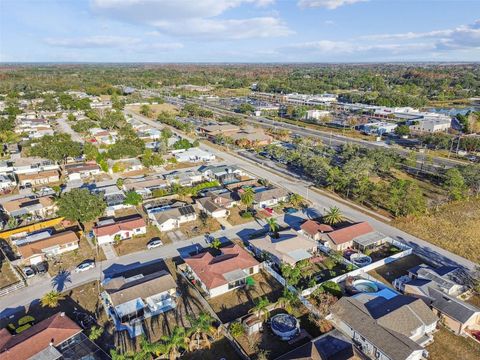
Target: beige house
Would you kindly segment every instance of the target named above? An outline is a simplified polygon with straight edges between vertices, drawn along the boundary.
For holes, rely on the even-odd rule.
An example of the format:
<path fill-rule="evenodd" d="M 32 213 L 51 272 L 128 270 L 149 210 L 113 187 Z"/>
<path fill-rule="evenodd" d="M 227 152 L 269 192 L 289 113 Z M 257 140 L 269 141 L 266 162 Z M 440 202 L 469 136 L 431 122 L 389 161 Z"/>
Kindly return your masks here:
<path fill-rule="evenodd" d="M 43 196 L 45 197 L 33 198 L 29 197 L 13 200 L 6 202 L 1 205 L 3 209 L 4 213 L 10 217 L 20 217 L 27 214 L 36 217 L 43 218 L 47 218 L 54 215 L 57 208 L 53 198 L 48 196 Z"/>
<path fill-rule="evenodd" d="M 60 173 L 56 170 L 45 170 L 47 171 L 42 171 L 35 173 L 17 174 L 19 186 L 39 186 L 60 181 Z"/>

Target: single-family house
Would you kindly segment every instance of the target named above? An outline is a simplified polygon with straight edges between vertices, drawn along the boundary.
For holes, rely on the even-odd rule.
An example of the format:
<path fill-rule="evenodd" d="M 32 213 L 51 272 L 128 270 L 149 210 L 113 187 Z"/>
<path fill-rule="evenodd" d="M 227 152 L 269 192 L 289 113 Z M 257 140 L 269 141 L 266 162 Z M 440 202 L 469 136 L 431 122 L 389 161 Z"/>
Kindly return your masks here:
<path fill-rule="evenodd" d="M 189 169 L 187 170 L 181 170 L 174 171 L 164 175 L 165 180 L 166 180 L 168 185 L 177 184 L 183 186 L 191 186 L 201 182 L 205 179 L 202 173 L 196 170 Z"/>
<path fill-rule="evenodd" d="M 110 219 L 98 222 L 96 226 L 94 226 L 92 230 L 93 234 L 96 238 L 99 245 L 132 238 L 132 237 L 146 234 L 147 230 L 145 220 L 139 215 L 137 216 L 131 217 L 124 219 Z"/>
<path fill-rule="evenodd" d="M 306 220 L 300 227 L 303 234 L 303 235 L 316 241 L 320 241 L 322 238 L 322 234 L 330 232 L 335 230 L 329 225 L 320 223 L 316 221 L 312 220 Z"/>
<path fill-rule="evenodd" d="M 234 183 L 238 182 L 240 178 L 244 175 L 244 171 L 234 165 L 209 165 L 198 168 L 205 178 L 212 180 L 216 180 L 223 184 L 227 184 Z"/>
<path fill-rule="evenodd" d="M 191 275 L 204 291 L 211 297 L 218 296 L 233 290 L 246 284 L 247 278 L 259 272 L 259 268 L 260 264 L 245 250 L 237 244 L 221 247 L 221 255 L 215 256 L 208 252 L 202 253 L 185 258 L 186 268 L 187 274 Z"/>
<path fill-rule="evenodd" d="M 199 127 L 199 132 L 205 136 L 209 138 L 213 138 L 218 135 L 226 136 L 230 136 L 235 133 L 239 131 L 240 131 L 240 127 L 231 124 L 225 123 L 219 123 L 221 124 L 216 124 L 204 126 Z"/>
<path fill-rule="evenodd" d="M 32 265 L 37 264 L 51 257 L 57 256 L 67 252 L 73 251 L 79 248 L 79 239 L 77 235 L 74 231 L 69 230 L 53 234 L 46 230 L 41 232 L 28 235 L 26 237 L 12 241 L 15 245 L 18 253 L 21 257 L 20 262 L 27 265 Z"/>
<path fill-rule="evenodd" d="M 321 241 L 324 242 L 324 245 L 336 251 L 343 251 L 349 248 L 355 247 L 362 251 L 364 251 L 370 248 L 374 248 L 388 241 L 388 237 L 381 233 L 376 231 L 368 222 L 362 222 L 344 227 L 340 229 L 325 233 L 321 235 Z"/>
<path fill-rule="evenodd" d="M 238 145 L 245 147 L 253 147 L 264 146 L 268 145 L 273 141 L 273 137 L 267 134 L 261 129 L 250 127 L 246 127 L 239 131 L 228 136 Z"/>
<path fill-rule="evenodd" d="M 435 329 L 438 319 L 424 303 L 415 301 L 419 299 L 400 296 L 388 300 L 374 302 L 369 305 L 353 297 L 343 297 L 332 306 L 331 314 L 326 318 L 333 322 L 334 326 L 352 340 L 361 351 L 368 357 L 383 360 L 422 360 L 427 354 L 422 345 L 423 340 L 429 340 L 431 332 Z"/>
<path fill-rule="evenodd" d="M 1 205 L 3 209 L 4 213 L 10 217 L 20 217 L 28 214 L 32 216 L 44 219 L 54 215 L 57 208 L 53 198 L 48 196 L 42 197 L 29 197 L 7 201 Z"/>
<path fill-rule="evenodd" d="M 78 163 L 68 164 L 64 166 L 64 171 L 67 176 L 69 181 L 79 180 L 91 177 L 91 176 L 100 175 L 101 171 L 100 167 L 94 162 L 86 162 L 82 163 Z"/>
<path fill-rule="evenodd" d="M 14 179 L 7 175 L 0 174 L 0 191 L 3 191 L 12 189 L 16 186 L 16 182 Z"/>
<path fill-rule="evenodd" d="M 197 201 L 199 209 L 208 215 L 214 218 L 227 217 L 230 213 L 229 209 L 236 205 L 240 202 L 240 198 L 236 192 L 232 192 L 227 190 L 220 193 L 213 192 L 211 193 L 207 192 L 206 196 L 198 199 Z"/>
<path fill-rule="evenodd" d="M 33 173 L 17 174 L 18 182 L 20 186 L 37 186 L 44 185 L 60 181 L 60 173 L 56 170 L 47 170 L 45 171 L 41 171 Z"/>
<path fill-rule="evenodd" d="M 170 231 L 178 228 L 180 225 L 197 219 L 197 214 L 193 205 L 191 205 L 181 202 L 175 202 L 168 205 L 151 206 L 147 204 L 143 207 L 145 208 L 149 218 L 158 229 L 163 232 Z"/>
<path fill-rule="evenodd" d="M 60 312 L 48 318 L 35 324 L 18 334 L 13 335 L 5 328 L 0 331 L 0 360 L 19 360 L 28 359 L 45 360 L 68 359 L 76 360 L 81 359 L 104 360 L 111 358 L 104 352 L 83 333 L 81 328 L 64 313 Z"/>
<path fill-rule="evenodd" d="M 153 175 L 140 178 L 132 178 L 126 179 L 123 183 L 123 189 L 126 191 L 134 191 L 141 195 L 145 199 L 151 198 L 153 195 L 153 191 L 160 189 L 164 189 L 168 188 L 168 183 L 162 175 Z"/>
<path fill-rule="evenodd" d="M 166 312 L 176 307 L 176 299 L 177 285 L 171 274 L 164 270 L 160 270 L 149 274 L 137 274 L 131 277 L 127 278 L 123 276 L 117 277 L 104 281 L 104 292 L 102 292 L 101 297 L 110 316 L 113 320 L 118 331 L 127 329 L 131 338 L 144 334 L 141 326 L 143 320 Z"/>
<path fill-rule="evenodd" d="M 278 265 L 285 263 L 293 266 L 299 261 L 311 258 L 317 251 L 317 243 L 313 240 L 295 232 L 294 230 L 290 230 L 286 231 L 278 232 L 278 237 L 269 234 L 261 238 L 248 240 L 250 245 L 259 257 L 264 256 Z"/>
<path fill-rule="evenodd" d="M 253 205 L 255 209 L 260 209 L 277 206 L 280 202 L 284 202 L 288 200 L 288 191 L 283 188 L 277 187 L 265 187 L 262 186 L 253 188 L 254 193 L 254 201 Z"/>
<path fill-rule="evenodd" d="M 435 268 L 424 264 L 421 264 L 408 270 L 408 277 L 413 280 L 417 279 L 422 280 L 428 280 L 428 285 L 434 286 L 446 294 L 453 296 L 459 296 L 469 289 L 462 282 L 461 275 L 461 271 L 458 267 L 452 266 L 443 266 Z"/>
<path fill-rule="evenodd" d="M 201 149 L 197 147 L 193 147 L 185 150 L 179 150 L 175 152 L 174 156 L 178 162 L 190 162 L 194 163 L 201 162 L 207 162 L 214 161 L 216 157 L 213 153 Z"/>

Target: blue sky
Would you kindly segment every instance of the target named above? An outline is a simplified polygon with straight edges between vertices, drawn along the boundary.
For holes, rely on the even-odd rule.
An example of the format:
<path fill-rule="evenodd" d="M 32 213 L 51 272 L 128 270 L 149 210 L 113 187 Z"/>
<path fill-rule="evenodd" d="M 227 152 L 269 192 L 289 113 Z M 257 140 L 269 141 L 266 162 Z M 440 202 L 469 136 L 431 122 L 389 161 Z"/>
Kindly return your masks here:
<path fill-rule="evenodd" d="M 363 62 L 386 61 L 480 61 L 480 0 L 278 0 L 0 0 L 0 61 L 5 62 L 196 62 Z"/>

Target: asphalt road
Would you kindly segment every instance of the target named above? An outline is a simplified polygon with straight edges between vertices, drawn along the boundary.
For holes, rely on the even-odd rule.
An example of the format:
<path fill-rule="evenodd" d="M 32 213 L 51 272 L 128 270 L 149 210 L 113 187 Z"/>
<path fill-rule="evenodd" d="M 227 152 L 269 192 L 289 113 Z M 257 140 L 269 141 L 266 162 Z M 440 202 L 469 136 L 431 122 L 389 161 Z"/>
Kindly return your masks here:
<path fill-rule="evenodd" d="M 257 163 L 243 158 L 235 154 L 221 152 L 215 148 L 202 143 L 201 148 L 208 150 L 219 155 L 229 164 L 235 164 L 260 178 L 265 178 L 284 187 L 291 192 L 296 192 L 312 202 L 313 206 L 309 211 L 317 216 L 333 205 L 340 208 L 346 217 L 354 221 L 367 221 L 377 230 L 395 239 L 411 246 L 417 254 L 421 255 L 433 262 L 440 264 L 461 266 L 472 270 L 476 264 L 470 261 L 393 227 L 351 207 L 311 190 L 311 182 L 281 176 L 267 166 L 263 167 Z M 67 273 L 59 278 L 54 279 L 44 278 L 39 279 L 29 286 L 4 297 L 0 298 L 0 318 L 7 317 L 32 303 L 36 302 L 46 293 L 54 288 L 61 290 L 72 288 L 91 281 L 108 277 L 112 274 L 117 273 L 155 261 L 176 256 L 198 250 L 198 248 L 207 246 L 203 235 L 196 238 L 179 241 L 151 250 L 134 253 L 98 263 L 94 269 L 81 273 Z M 211 234 L 222 239 L 226 239 L 235 237 L 246 238 L 250 232 L 263 228 L 264 224 L 254 222 L 238 226 Z M 312 214 L 302 214 L 286 215 L 281 221 L 295 227 L 304 218 Z M 161 124 L 126 110 L 125 112 L 131 114 L 138 119 L 155 128 L 163 128 Z"/>

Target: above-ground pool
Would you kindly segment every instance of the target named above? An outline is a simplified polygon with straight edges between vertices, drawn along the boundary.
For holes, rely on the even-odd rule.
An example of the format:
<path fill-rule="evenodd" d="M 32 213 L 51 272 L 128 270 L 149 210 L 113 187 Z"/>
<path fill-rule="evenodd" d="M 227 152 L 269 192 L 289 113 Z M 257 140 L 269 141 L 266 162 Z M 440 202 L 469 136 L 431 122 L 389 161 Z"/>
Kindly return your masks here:
<path fill-rule="evenodd" d="M 372 263 L 372 259 L 371 257 L 364 254 L 359 253 L 355 253 L 350 256 L 350 261 L 355 265 L 359 267 L 363 267 Z"/>
<path fill-rule="evenodd" d="M 271 328 L 273 332 L 283 340 L 289 340 L 293 338 L 299 331 L 299 324 L 298 320 L 294 317 L 288 314 L 279 314 L 272 317 L 271 322 Z"/>
<path fill-rule="evenodd" d="M 352 285 L 355 290 L 359 292 L 368 293 L 374 293 L 378 291 L 378 287 L 373 281 L 362 279 L 358 280 L 354 280 Z"/>

